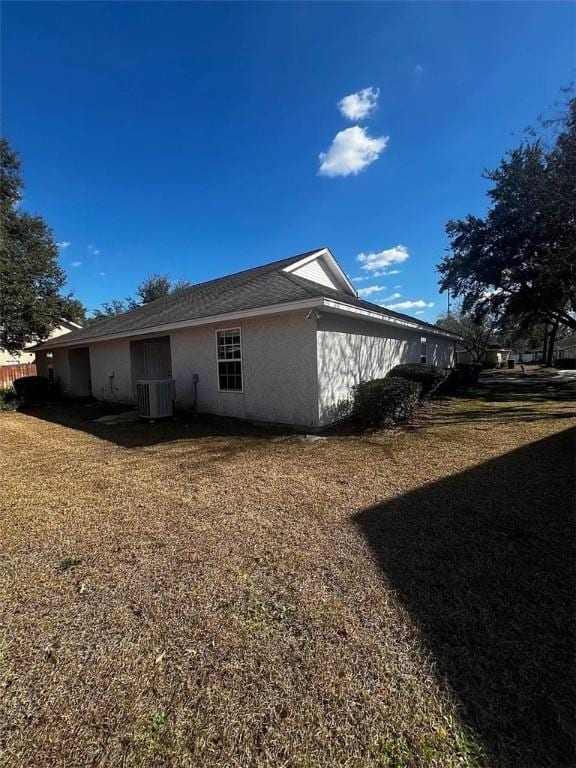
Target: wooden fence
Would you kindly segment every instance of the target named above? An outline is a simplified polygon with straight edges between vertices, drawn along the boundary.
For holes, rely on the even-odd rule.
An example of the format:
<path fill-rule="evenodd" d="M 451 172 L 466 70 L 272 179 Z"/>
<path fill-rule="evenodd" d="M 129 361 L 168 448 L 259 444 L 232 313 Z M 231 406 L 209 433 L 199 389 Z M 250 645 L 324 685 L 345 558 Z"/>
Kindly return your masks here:
<path fill-rule="evenodd" d="M 14 380 L 24 376 L 32 376 L 37 374 L 36 366 L 33 362 L 29 364 L 18 364 L 4 365 L 0 366 L 0 389 L 6 389 L 11 387 Z"/>

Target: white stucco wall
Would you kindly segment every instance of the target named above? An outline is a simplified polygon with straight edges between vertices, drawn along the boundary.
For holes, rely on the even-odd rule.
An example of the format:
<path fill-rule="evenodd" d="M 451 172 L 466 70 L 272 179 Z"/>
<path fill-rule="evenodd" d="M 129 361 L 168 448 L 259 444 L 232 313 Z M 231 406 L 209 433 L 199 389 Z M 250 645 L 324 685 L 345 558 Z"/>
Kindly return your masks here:
<path fill-rule="evenodd" d="M 306 320 L 306 313 L 302 311 L 180 330 L 171 333 L 172 374 L 175 380 L 177 405 L 184 408 L 192 406 L 194 396 L 193 373 L 199 374 L 197 411 L 248 419 L 315 427 L 317 423 L 316 336 L 314 320 Z M 216 329 L 240 327 L 242 334 L 243 392 L 218 392 Z"/>
<path fill-rule="evenodd" d="M 128 339 L 119 340 L 94 343 L 90 345 L 90 362 L 92 385 L 92 395 L 97 399 L 125 403 L 135 402 L 132 387 L 130 348 Z M 115 374 L 110 378 L 109 373 Z"/>
<path fill-rule="evenodd" d="M 401 363 L 420 362 L 422 335 L 427 337 L 427 362 L 444 367 L 451 365 L 453 342 L 421 332 L 330 314 L 322 313 L 318 321 L 318 342 L 317 346 L 319 397 L 319 424 L 326 424 L 338 417 L 340 402 L 350 399 L 352 387 L 363 381 L 384 376 L 394 366 Z"/>
<path fill-rule="evenodd" d="M 441 368 L 445 368 L 452 367 L 455 363 L 455 345 L 453 340 L 447 339 L 440 337 L 433 336 L 429 334 L 424 334 L 427 339 L 427 362 L 436 365 Z"/>
<path fill-rule="evenodd" d="M 42 376 L 48 378 L 48 373 L 49 365 L 48 361 L 47 352 L 40 351 L 35 354 L 35 360 L 37 375 Z"/>
<path fill-rule="evenodd" d="M 55 349 L 53 352 L 53 360 L 54 380 L 59 384 L 62 394 L 69 396 L 71 395 L 71 387 L 69 361 L 68 354 L 68 350 L 64 348 L 65 349 Z"/>

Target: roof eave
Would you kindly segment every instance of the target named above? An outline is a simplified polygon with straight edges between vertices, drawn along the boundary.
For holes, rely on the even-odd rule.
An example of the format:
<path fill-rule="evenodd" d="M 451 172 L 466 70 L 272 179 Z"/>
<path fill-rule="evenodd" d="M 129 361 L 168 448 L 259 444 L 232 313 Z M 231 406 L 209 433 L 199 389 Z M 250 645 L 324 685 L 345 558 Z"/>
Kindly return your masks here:
<path fill-rule="evenodd" d="M 324 299 L 324 306 L 340 314 L 352 315 L 359 316 L 365 319 L 385 324 L 396 327 L 402 327 L 411 330 L 417 330 L 424 333 L 436 335 L 458 341 L 462 338 L 439 327 L 437 328 L 428 324 L 424 324 L 413 318 L 408 319 L 400 318 L 387 314 L 384 308 L 381 313 L 330 299 Z"/>
<path fill-rule="evenodd" d="M 56 349 L 86 346 L 90 344 L 136 337 L 156 335 L 172 331 L 194 327 L 238 320 L 302 309 L 312 309 L 322 305 L 323 297 L 312 297 L 307 299 L 259 307 L 180 321 L 179 322 L 145 327 L 92 337 L 71 339 L 66 335 L 55 340 L 35 346 L 31 351 L 50 351 Z"/>
<path fill-rule="evenodd" d="M 70 339 L 68 334 L 58 338 L 33 347 L 29 351 L 49 351 L 65 348 L 86 346 L 90 344 L 136 337 L 156 335 L 182 329 L 286 312 L 317 308 L 323 308 L 329 311 L 353 317 L 358 317 L 370 321 L 435 335 L 458 341 L 459 337 L 440 328 L 436 329 L 415 319 L 404 319 L 389 315 L 383 309 L 381 313 L 324 297 L 319 296 L 307 299 L 265 306 L 223 314 L 209 316 L 160 325 L 151 326 L 81 339 Z"/>

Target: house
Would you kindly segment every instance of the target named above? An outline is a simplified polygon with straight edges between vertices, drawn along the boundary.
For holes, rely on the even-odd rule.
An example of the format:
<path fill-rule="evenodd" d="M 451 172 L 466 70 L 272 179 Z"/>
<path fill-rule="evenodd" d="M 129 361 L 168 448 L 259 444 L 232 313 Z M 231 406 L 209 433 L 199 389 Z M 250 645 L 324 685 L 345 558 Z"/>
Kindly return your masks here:
<path fill-rule="evenodd" d="M 35 360 L 35 354 L 33 350 L 35 346 L 34 341 L 26 346 L 23 350 L 13 353 L 0 348 L 0 366 L 9 365 L 19 365 L 34 364 Z M 74 322 L 62 319 L 57 327 L 52 330 L 48 338 L 51 340 L 60 336 L 71 332 L 71 331 L 80 329 L 82 326 Z"/>
<path fill-rule="evenodd" d="M 508 359 L 515 359 L 511 349 L 507 348 L 503 348 L 496 345 L 488 345 L 483 357 L 482 362 L 487 368 L 498 368 L 507 367 Z M 457 364 L 470 363 L 475 362 L 471 353 L 459 345 L 457 345 L 455 355 Z"/>
<path fill-rule="evenodd" d="M 22 376 L 33 375 L 37 372 L 34 366 L 35 360 L 35 354 L 33 350 L 36 344 L 33 341 L 22 350 L 12 353 L 0 348 L 0 387 L 9 387 L 14 380 Z M 50 340 L 71 332 L 71 331 L 80 329 L 82 326 L 74 322 L 62 319 L 59 325 L 51 331 L 49 338 Z M 46 358 L 44 369 L 44 374 L 51 377 L 51 353 Z"/>
<path fill-rule="evenodd" d="M 576 358 L 576 333 L 560 340 L 555 343 L 553 354 L 553 363 L 558 364 L 565 358 Z M 541 362 L 544 357 L 544 351 L 541 346 L 540 348 L 525 351 L 521 353 L 520 360 L 525 363 L 532 362 Z"/>
<path fill-rule="evenodd" d="M 65 394 L 133 404 L 137 380 L 173 378 L 177 407 L 244 419 L 315 428 L 334 420 L 354 385 L 363 380 L 384 376 L 395 364 L 422 361 L 445 367 L 453 365 L 455 336 L 435 326 L 360 299 L 354 287 L 328 248 L 322 248 L 187 288 L 117 316 L 107 318 L 37 347 L 38 373 L 43 373 L 47 354 L 52 353 L 55 376 Z"/>
<path fill-rule="evenodd" d="M 554 355 L 554 359 L 557 364 L 561 364 L 562 359 L 576 359 L 576 333 L 557 342 L 555 346 Z"/>

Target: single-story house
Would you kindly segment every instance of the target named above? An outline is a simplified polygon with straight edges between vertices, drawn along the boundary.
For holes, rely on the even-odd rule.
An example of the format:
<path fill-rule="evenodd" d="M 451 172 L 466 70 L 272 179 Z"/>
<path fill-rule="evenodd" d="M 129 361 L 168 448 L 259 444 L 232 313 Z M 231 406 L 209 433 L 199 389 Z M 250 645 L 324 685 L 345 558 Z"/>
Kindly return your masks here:
<path fill-rule="evenodd" d="M 508 348 L 502 348 L 495 345 L 488 347 L 485 351 L 482 362 L 486 367 L 497 368 L 506 367 L 509 358 L 513 358 L 512 350 Z M 457 363 L 470 363 L 474 362 L 472 354 L 459 345 L 457 345 L 455 354 Z"/>
<path fill-rule="evenodd" d="M 556 363 L 560 363 L 563 359 L 567 358 L 576 359 L 576 334 L 573 334 L 557 342 L 555 346 L 554 359 Z"/>
<path fill-rule="evenodd" d="M 357 382 L 385 375 L 396 363 L 426 362 L 449 368 L 453 363 L 456 336 L 431 324 L 360 299 L 358 293 L 328 248 L 322 248 L 189 287 L 124 313 L 94 323 L 60 338 L 46 341 L 37 348 L 37 366 L 41 375 L 48 352 L 52 355 L 55 376 L 64 394 L 134 404 L 137 380 L 172 378 L 177 408 L 196 408 L 199 412 L 312 428 L 333 422 Z"/>
<path fill-rule="evenodd" d="M 558 363 L 565 358 L 576 358 L 576 334 L 574 334 L 559 340 L 555 344 L 553 354 L 553 363 Z M 536 362 L 541 362 L 544 357 L 544 349 L 541 347 L 536 349 L 526 350 L 520 354 L 520 361 L 525 363 Z"/>
<path fill-rule="evenodd" d="M 35 356 L 34 349 L 37 343 L 31 342 L 22 349 L 16 352 L 10 352 L 0 347 L 0 388 L 7 388 L 11 386 L 14 380 L 23 376 L 34 375 L 36 371 L 35 366 Z M 66 334 L 83 327 L 72 321 L 61 319 L 59 325 L 52 330 L 49 336 L 50 340 Z M 46 358 L 43 370 L 44 376 L 52 376 L 51 353 Z"/>

